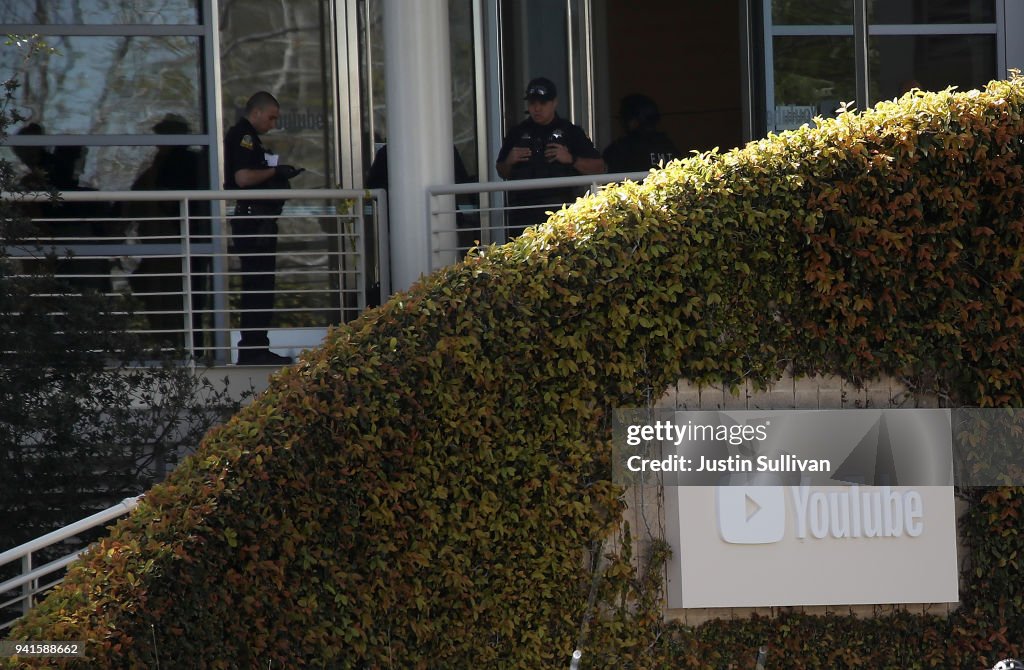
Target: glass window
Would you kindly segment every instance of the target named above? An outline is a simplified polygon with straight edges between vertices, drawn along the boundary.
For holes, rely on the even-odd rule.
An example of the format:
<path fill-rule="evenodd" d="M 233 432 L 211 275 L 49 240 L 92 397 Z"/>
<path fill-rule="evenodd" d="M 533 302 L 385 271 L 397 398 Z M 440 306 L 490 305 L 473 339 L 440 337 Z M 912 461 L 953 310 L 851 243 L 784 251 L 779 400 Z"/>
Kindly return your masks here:
<path fill-rule="evenodd" d="M 307 172 L 292 183 L 293 187 L 309 188 L 336 185 L 338 178 L 334 174 L 333 105 L 330 78 L 332 70 L 327 61 L 331 36 L 325 0 L 296 0 L 286 3 L 269 3 L 262 0 L 240 0 L 222 5 L 220 62 L 222 78 L 221 88 L 225 129 L 233 125 L 243 115 L 245 103 L 253 93 L 263 90 L 270 92 L 279 100 L 281 107 L 278 128 L 263 138 L 264 145 L 282 157 L 284 162 L 305 168 Z"/>
<path fill-rule="evenodd" d="M 0 147 L 0 157 L 9 161 L 21 186 L 27 190 L 43 189 L 47 186 L 41 180 L 44 174 L 64 190 L 105 190 L 204 189 L 208 187 L 207 169 L 208 155 L 205 148 L 173 146 L 90 146 L 24 147 Z"/>
<path fill-rule="evenodd" d="M 924 90 L 941 90 L 949 86 L 957 86 L 961 91 L 981 87 L 996 76 L 997 68 L 996 37 L 992 35 L 904 35 L 871 37 L 869 41 L 870 96 L 873 101 L 895 98 L 915 86 Z"/>
<path fill-rule="evenodd" d="M 360 25 L 361 33 L 366 41 L 360 54 L 362 73 L 361 79 L 362 93 L 369 106 L 368 110 L 364 109 L 364 125 L 372 136 L 363 153 L 369 167 L 379 149 L 385 146 L 387 139 L 386 90 L 386 80 L 383 15 L 383 5 L 381 0 L 368 0 L 365 13 L 360 13 L 360 20 L 366 22 Z"/>
<path fill-rule="evenodd" d="M 860 107 L 898 96 L 915 87 L 927 90 L 941 90 L 951 86 L 964 90 L 978 88 L 999 75 L 996 0 L 867 0 L 867 72 L 859 72 L 854 52 L 854 38 L 841 35 L 827 35 L 841 15 L 847 15 L 844 28 L 853 31 L 852 0 L 833 3 L 823 0 L 770 0 L 773 23 L 797 26 L 787 30 L 776 30 L 771 37 L 771 63 L 767 63 L 767 130 L 794 129 L 817 115 L 831 115 L 840 102 L 853 101 Z M 942 27 L 951 24 L 962 26 L 955 29 Z M 862 75 L 860 89 L 855 75 Z"/>
<path fill-rule="evenodd" d="M 449 0 L 453 123 L 453 140 L 469 176 L 478 175 L 477 154 L 476 98 L 475 61 L 473 31 L 473 9 L 471 0 Z"/>
<path fill-rule="evenodd" d="M 852 24 L 854 15 L 853 8 L 853 0 L 772 0 L 772 23 L 776 25 L 847 25 Z"/>
<path fill-rule="evenodd" d="M 59 3 L 48 0 L 0 0 L 0 15 L 5 23 L 18 24 L 62 25 L 113 25 L 136 24 L 163 25 L 197 25 L 199 21 L 199 0 L 162 0 L 156 3 L 149 0 L 65 0 Z"/>
<path fill-rule="evenodd" d="M 995 0 L 870 0 L 868 7 L 869 22 L 876 24 L 951 24 L 994 23 L 996 19 Z"/>
<path fill-rule="evenodd" d="M 774 56 L 774 127 L 769 130 L 792 129 L 810 121 L 815 115 L 832 116 L 841 102 L 855 100 L 854 40 L 850 37 L 828 36 L 801 36 L 797 37 L 776 37 L 773 42 Z"/>
<path fill-rule="evenodd" d="M 524 93 L 527 83 L 534 77 L 543 76 L 552 80 L 558 91 L 558 115 L 576 121 L 572 117 L 569 69 L 570 58 L 567 31 L 569 19 L 566 4 L 540 0 L 510 0 L 501 3 L 502 11 L 501 24 L 502 28 L 505 110 L 505 127 L 510 129 L 524 119 L 526 107 Z"/>
<path fill-rule="evenodd" d="M 0 74 L 17 76 L 22 86 L 16 91 L 15 106 L 31 121 L 38 123 L 46 134 L 152 134 L 156 125 L 168 114 L 179 115 L 188 125 L 191 133 L 202 132 L 202 79 L 199 58 L 200 46 L 198 37 L 170 36 L 165 37 L 51 36 L 45 40 L 54 51 L 39 51 L 27 63 L 17 48 L 0 48 Z"/>

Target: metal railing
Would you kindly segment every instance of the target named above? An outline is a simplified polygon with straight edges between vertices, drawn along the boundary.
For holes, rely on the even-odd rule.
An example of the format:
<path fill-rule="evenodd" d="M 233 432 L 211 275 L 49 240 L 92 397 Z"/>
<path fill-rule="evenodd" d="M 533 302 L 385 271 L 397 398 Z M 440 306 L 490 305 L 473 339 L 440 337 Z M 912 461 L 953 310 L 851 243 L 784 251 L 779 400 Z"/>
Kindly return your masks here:
<path fill-rule="evenodd" d="M 546 212 L 560 209 L 565 204 L 570 204 L 586 192 L 595 193 L 608 186 L 627 180 L 642 181 L 650 172 L 630 172 L 626 173 L 586 175 L 568 177 L 430 186 L 427 190 L 429 206 L 430 269 L 435 270 L 460 260 L 471 247 L 504 243 L 522 231 L 525 226 L 540 223 L 547 219 Z"/>
<path fill-rule="evenodd" d="M 15 607 L 21 611 L 19 617 L 0 623 L 0 631 L 7 629 L 32 608 L 39 596 L 63 580 L 64 569 L 83 552 L 84 548 L 72 552 L 38 567 L 33 566 L 33 556 L 43 550 L 53 546 L 76 538 L 87 531 L 127 514 L 137 506 L 139 497 L 125 498 L 121 503 L 12 549 L 0 553 L 0 569 L 13 563 L 20 563 L 19 575 L 0 583 L 0 598 L 9 598 L 0 602 L 0 613 Z M 9 596 L 16 592 L 16 597 Z"/>
<path fill-rule="evenodd" d="M 125 296 L 134 319 L 132 330 L 145 338 L 146 345 L 184 352 L 219 364 L 235 361 L 240 335 L 240 314 L 246 302 L 259 303 L 258 296 L 273 293 L 273 322 L 269 332 L 271 350 L 287 356 L 319 343 L 329 326 L 348 321 L 390 293 L 387 270 L 388 246 L 384 190 L 299 189 L 293 190 L 247 190 L 244 198 L 265 205 L 238 211 L 233 204 L 240 191 L 71 191 L 60 193 L 60 202 L 50 202 L 48 194 L 8 194 L 33 221 L 37 229 L 33 239 L 6 249 L 26 274 L 49 253 L 57 274 L 74 290 L 93 290 Z M 244 255 L 248 268 L 266 267 L 267 258 L 276 261 L 274 288 L 247 279 L 269 272 L 241 268 Z M 274 202 L 285 204 L 275 215 Z"/>

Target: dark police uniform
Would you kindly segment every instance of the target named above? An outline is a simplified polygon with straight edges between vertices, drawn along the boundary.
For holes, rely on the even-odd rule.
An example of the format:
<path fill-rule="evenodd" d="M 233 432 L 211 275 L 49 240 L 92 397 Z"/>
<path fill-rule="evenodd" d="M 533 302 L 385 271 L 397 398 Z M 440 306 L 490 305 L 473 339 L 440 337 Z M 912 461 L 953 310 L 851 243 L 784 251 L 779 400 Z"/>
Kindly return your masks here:
<path fill-rule="evenodd" d="M 678 150 L 670 138 L 663 132 L 652 129 L 635 129 L 606 147 L 603 157 L 610 173 L 644 171 L 680 157 Z"/>
<path fill-rule="evenodd" d="M 242 334 L 239 348 L 265 348 L 269 346 L 268 329 L 272 321 L 274 301 L 277 237 L 278 230 L 277 217 L 281 214 L 284 202 L 279 200 L 240 200 L 236 203 L 235 216 L 231 221 L 233 251 L 239 256 L 241 273 L 240 326 Z M 225 189 L 240 189 L 235 180 L 235 171 L 242 169 L 268 169 L 267 154 L 255 129 L 247 119 L 242 118 L 226 133 L 224 141 Z M 288 188 L 288 181 L 272 178 L 253 189 Z"/>
<path fill-rule="evenodd" d="M 580 127 L 556 115 L 551 124 L 541 125 L 528 118 L 511 130 L 505 138 L 496 160 L 499 163 L 505 160 L 514 147 L 529 147 L 532 153 L 529 160 L 511 166 L 509 176 L 511 180 L 524 179 L 566 177 L 580 174 L 572 165 L 548 161 L 544 155 L 545 147 L 552 143 L 565 145 L 574 158 L 600 158 L 600 154 Z M 570 188 L 544 189 L 509 192 L 508 203 L 513 207 L 529 207 L 508 211 L 509 236 L 519 235 L 526 226 L 542 223 L 547 219 L 546 210 L 558 209 L 561 204 L 574 202 L 583 189 Z"/>

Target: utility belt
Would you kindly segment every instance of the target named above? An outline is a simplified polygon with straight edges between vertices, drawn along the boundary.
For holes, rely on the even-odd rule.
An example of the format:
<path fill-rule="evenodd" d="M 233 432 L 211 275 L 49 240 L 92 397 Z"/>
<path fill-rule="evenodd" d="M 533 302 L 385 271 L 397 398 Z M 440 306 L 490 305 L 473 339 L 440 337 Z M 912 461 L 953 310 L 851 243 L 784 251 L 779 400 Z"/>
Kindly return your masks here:
<path fill-rule="evenodd" d="M 533 159 L 513 166 L 509 178 L 514 180 L 527 179 L 554 178 L 574 176 L 579 174 L 572 166 L 556 162 L 550 162 L 545 159 Z"/>
<path fill-rule="evenodd" d="M 238 201 L 235 208 L 235 216 L 278 216 L 283 212 L 284 200 L 261 200 L 259 201 Z"/>

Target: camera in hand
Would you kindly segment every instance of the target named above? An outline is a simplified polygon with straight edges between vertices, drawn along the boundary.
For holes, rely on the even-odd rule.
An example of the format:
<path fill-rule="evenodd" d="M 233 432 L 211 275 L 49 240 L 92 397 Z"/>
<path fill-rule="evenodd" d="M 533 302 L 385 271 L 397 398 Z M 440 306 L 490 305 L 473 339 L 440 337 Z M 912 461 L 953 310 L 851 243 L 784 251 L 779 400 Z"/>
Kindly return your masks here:
<path fill-rule="evenodd" d="M 543 162 L 547 160 L 545 153 L 549 144 L 566 144 L 566 139 L 561 129 L 557 129 L 544 136 L 536 136 L 525 135 L 517 142 L 516 146 L 530 149 L 531 155 L 530 160 Z"/>
<path fill-rule="evenodd" d="M 528 134 L 524 134 L 515 145 L 516 147 L 529 149 L 531 153 L 530 160 L 535 160 L 543 157 L 545 146 L 543 138 L 539 137 L 535 137 Z"/>

